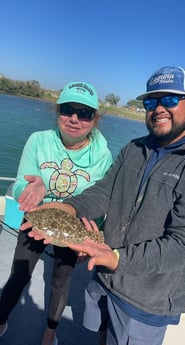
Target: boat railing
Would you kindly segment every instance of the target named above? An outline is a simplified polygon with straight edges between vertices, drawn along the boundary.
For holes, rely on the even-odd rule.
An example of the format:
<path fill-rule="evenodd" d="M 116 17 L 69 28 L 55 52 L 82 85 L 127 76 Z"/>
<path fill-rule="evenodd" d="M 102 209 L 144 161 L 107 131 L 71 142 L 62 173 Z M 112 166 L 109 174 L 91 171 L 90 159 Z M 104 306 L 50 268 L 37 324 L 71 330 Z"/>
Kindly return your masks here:
<path fill-rule="evenodd" d="M 12 193 L 12 187 L 16 179 L 15 177 L 10 177 L 0 176 L 0 182 L 8 182 L 7 187 L 5 194 L 1 195 L 0 196 L 0 234 L 2 230 L 4 230 L 12 234 L 17 235 L 19 226 L 17 226 L 18 221 L 20 220 L 17 221 L 17 216 L 18 218 L 20 212 L 17 208 L 17 203 L 13 200 Z M 15 223 L 16 227 L 14 224 Z"/>
<path fill-rule="evenodd" d="M 12 186 L 16 179 L 15 177 L 0 176 L 0 180 L 1 186 L 2 184 L 4 188 L 1 188 L 0 186 L 0 216 L 1 218 L 4 214 L 5 210 L 5 197 L 6 195 L 10 195 L 11 197 L 11 192 Z"/>
<path fill-rule="evenodd" d="M 15 181 L 16 179 L 17 178 L 11 177 L 1 177 L 0 175 L 0 181 Z"/>
<path fill-rule="evenodd" d="M 5 194 L 10 186 L 11 184 L 12 186 L 15 181 L 17 179 L 14 177 L 0 176 L 0 196 L 5 196 Z M 2 189 L 1 187 L 2 185 Z"/>

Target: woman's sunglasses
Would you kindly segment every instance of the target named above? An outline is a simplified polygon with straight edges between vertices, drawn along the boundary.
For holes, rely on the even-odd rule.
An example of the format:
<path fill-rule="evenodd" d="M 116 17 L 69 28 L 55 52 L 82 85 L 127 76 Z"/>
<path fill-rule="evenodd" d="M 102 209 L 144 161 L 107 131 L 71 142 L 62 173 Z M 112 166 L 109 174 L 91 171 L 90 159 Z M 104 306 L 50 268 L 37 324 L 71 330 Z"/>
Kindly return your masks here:
<path fill-rule="evenodd" d="M 185 99 L 185 96 L 183 95 L 168 95 L 158 98 L 150 98 L 143 100 L 143 104 L 144 108 L 148 111 L 152 111 L 153 110 L 157 107 L 159 103 L 164 107 L 167 108 L 171 108 L 176 107 L 181 99 Z"/>
<path fill-rule="evenodd" d="M 76 109 L 70 105 L 66 103 L 62 104 L 61 104 L 59 109 L 60 113 L 60 115 L 69 116 L 73 116 L 71 115 L 75 114 L 77 115 L 79 120 L 88 121 L 92 121 L 94 119 L 95 115 L 95 110 L 87 109 L 86 108 L 82 109 Z"/>

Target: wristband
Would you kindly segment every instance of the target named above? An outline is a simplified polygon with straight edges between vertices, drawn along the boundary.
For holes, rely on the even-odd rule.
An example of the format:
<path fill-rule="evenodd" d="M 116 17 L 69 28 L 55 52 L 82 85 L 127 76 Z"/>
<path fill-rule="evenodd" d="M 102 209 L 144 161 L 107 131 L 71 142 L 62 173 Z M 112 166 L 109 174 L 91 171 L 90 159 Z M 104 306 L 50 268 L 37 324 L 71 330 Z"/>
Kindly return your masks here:
<path fill-rule="evenodd" d="M 119 251 L 116 249 L 113 250 L 113 251 L 116 256 L 119 262 L 120 255 Z"/>

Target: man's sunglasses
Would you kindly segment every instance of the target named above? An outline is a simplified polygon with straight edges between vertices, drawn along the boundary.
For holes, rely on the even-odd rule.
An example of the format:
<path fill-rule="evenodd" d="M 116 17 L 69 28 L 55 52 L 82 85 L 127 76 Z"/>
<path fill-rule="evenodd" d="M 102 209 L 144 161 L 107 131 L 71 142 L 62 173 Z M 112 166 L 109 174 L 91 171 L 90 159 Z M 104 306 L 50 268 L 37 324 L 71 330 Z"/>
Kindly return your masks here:
<path fill-rule="evenodd" d="M 76 109 L 74 108 L 70 105 L 66 103 L 62 104 L 61 103 L 59 110 L 60 108 L 60 114 L 66 116 L 73 116 L 71 115 L 75 114 L 77 115 L 79 120 L 90 121 L 94 119 L 95 115 L 95 110 L 87 109 L 86 108 L 82 109 Z"/>
<path fill-rule="evenodd" d="M 148 111 L 152 111 L 153 110 L 157 107 L 159 103 L 164 107 L 167 108 L 171 108 L 176 107 L 181 99 L 185 99 L 185 96 L 183 95 L 168 95 L 158 98 L 150 98 L 143 100 L 143 104 L 144 108 Z"/>

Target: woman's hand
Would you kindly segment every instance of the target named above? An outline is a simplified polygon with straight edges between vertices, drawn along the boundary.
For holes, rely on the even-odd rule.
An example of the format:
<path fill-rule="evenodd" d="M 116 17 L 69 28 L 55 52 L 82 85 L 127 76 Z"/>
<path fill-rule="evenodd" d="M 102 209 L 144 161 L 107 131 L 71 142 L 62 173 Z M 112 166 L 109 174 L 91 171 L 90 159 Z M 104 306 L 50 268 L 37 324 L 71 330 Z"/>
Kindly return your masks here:
<path fill-rule="evenodd" d="M 34 208 L 35 207 L 43 200 L 46 193 L 46 188 L 41 177 L 32 175 L 26 175 L 24 179 L 28 181 L 28 183 L 24 190 L 21 194 L 18 200 L 18 201 L 20 205 L 20 210 L 27 212 Z"/>
<path fill-rule="evenodd" d="M 83 256 L 88 255 L 90 258 L 88 264 L 88 268 L 91 272 L 95 266 L 99 265 L 104 266 L 110 270 L 114 271 L 117 268 L 119 260 L 112 249 L 105 243 L 99 244 L 87 238 L 83 243 L 79 244 L 74 244 L 66 242 L 66 246 L 77 252 L 79 257 L 79 261 L 84 261 Z M 36 208 L 37 210 L 40 209 L 51 207 L 59 208 L 75 216 L 76 212 L 74 208 L 70 205 L 57 202 L 53 203 L 47 203 Z M 94 221 L 89 221 L 85 218 L 82 218 L 83 223 L 88 231 L 99 231 L 98 227 Z M 45 239 L 43 235 L 38 234 L 37 229 L 34 228 L 28 235 L 36 240 L 43 240 L 46 245 L 52 241 Z M 23 231 L 33 226 L 30 222 L 25 222 L 27 223 L 22 224 L 20 230 Z"/>

